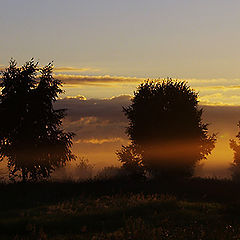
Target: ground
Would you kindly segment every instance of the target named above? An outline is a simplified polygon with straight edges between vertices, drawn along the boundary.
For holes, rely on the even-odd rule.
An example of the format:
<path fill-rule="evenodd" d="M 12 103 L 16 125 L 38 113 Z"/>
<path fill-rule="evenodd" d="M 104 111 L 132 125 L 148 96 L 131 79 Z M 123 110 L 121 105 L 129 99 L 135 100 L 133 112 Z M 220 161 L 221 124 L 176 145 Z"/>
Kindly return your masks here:
<path fill-rule="evenodd" d="M 205 179 L 198 179 L 175 181 L 134 181 L 117 179 L 117 180 L 100 181 L 53 183 L 48 182 L 33 184 L 0 184 L 1 197 L 0 202 L 0 239 L 33 240 L 94 239 L 111 240 L 124 239 L 145 240 L 154 239 L 207 239 L 211 240 L 218 239 L 240 239 L 240 196 L 239 191 L 240 185 L 227 180 Z"/>

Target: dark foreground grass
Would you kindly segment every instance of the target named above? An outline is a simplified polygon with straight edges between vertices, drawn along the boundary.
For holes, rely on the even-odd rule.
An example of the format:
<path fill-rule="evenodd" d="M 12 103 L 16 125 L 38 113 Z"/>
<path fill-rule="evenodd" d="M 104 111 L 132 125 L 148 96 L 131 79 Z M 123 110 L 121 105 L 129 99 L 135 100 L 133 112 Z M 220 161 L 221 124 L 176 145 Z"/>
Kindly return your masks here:
<path fill-rule="evenodd" d="M 240 202 L 239 185 L 226 180 L 200 179 L 193 179 L 189 181 L 174 182 L 162 181 L 136 182 L 118 179 L 110 181 L 95 181 L 80 183 L 69 182 L 65 183 L 12 184 L 0 186 L 1 195 L 0 202 L 0 239 L 30 240 L 63 239 L 120 239 L 134 239 L 138 240 L 145 239 L 223 239 L 240 239 Z"/>

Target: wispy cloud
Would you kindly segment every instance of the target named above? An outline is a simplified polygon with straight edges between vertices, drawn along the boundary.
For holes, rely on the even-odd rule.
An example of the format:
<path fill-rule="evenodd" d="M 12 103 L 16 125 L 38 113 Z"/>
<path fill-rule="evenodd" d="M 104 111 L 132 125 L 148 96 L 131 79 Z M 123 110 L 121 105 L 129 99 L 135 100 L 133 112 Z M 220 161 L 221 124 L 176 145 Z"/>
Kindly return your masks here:
<path fill-rule="evenodd" d="M 58 98 L 61 99 L 67 99 L 72 100 L 70 99 L 75 100 L 86 100 L 88 99 L 84 96 L 82 95 L 78 95 L 76 96 L 72 97 L 74 96 L 67 96 L 63 98 Z"/>
<path fill-rule="evenodd" d="M 229 94 L 225 92 L 219 92 L 215 93 L 202 96 L 200 96 L 200 103 L 204 105 L 213 106 L 240 106 L 240 95 L 235 95 Z"/>
<path fill-rule="evenodd" d="M 146 79 L 142 78 L 131 77 L 115 76 L 106 75 L 102 76 L 91 76 L 77 75 L 61 74 L 60 74 L 53 76 L 63 81 L 65 84 L 70 85 L 94 85 L 98 84 L 99 85 L 103 84 L 103 85 L 107 84 L 118 83 L 126 83 L 128 84 L 133 83 L 135 84 L 143 81 Z"/>
<path fill-rule="evenodd" d="M 240 85 L 236 85 L 222 86 L 217 85 L 215 86 L 201 86 L 197 87 L 198 89 L 203 90 L 223 90 L 228 91 L 226 90 L 240 89 Z"/>
<path fill-rule="evenodd" d="M 86 139 L 79 139 L 73 143 L 77 144 L 76 143 L 78 144 L 79 143 L 96 144 L 112 143 L 120 142 L 121 143 L 126 142 L 126 139 L 120 138 L 121 137 L 118 137 L 114 138 L 104 138 L 100 139 L 96 138 Z"/>
<path fill-rule="evenodd" d="M 100 70 L 100 69 L 88 67 L 81 68 L 71 67 L 54 67 L 54 72 L 99 72 Z"/>
<path fill-rule="evenodd" d="M 87 75 L 67 74 L 58 74 L 54 76 L 62 80 L 65 84 L 76 85 L 90 85 L 95 84 L 118 83 L 129 84 L 133 83 L 134 84 L 142 82 L 146 80 L 148 78 L 133 77 L 119 76 L 103 75 L 91 76 Z M 177 79 L 182 81 L 182 80 L 187 82 L 191 87 L 199 89 L 239 89 L 240 87 L 240 79 Z M 148 79 L 153 80 L 157 80 L 149 78 Z"/>
<path fill-rule="evenodd" d="M 80 68 L 68 66 L 64 66 L 62 67 L 54 67 L 53 72 L 58 73 L 71 73 L 88 72 L 100 72 L 101 70 L 97 68 L 88 67 L 84 67 Z M 3 65 L 0 65 L 0 71 L 2 71 L 6 69 L 7 67 Z"/>

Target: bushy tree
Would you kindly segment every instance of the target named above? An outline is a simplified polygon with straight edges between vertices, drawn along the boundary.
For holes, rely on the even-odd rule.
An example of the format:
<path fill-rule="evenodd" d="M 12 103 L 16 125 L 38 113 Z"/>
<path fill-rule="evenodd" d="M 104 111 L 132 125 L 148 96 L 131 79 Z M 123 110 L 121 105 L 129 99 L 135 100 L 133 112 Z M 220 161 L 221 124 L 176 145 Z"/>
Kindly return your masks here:
<path fill-rule="evenodd" d="M 131 144 L 127 146 L 122 146 L 121 150 L 120 150 L 116 152 L 118 159 L 122 164 L 122 169 L 125 170 L 126 174 L 132 178 L 142 178 L 144 175 L 144 167 L 142 158 L 141 154 L 138 153 L 136 147 L 132 144 Z"/>
<path fill-rule="evenodd" d="M 188 177 L 193 175 L 194 167 L 201 159 L 205 159 L 208 154 L 210 154 L 215 145 L 216 138 L 215 134 L 208 136 L 208 124 L 204 124 L 202 120 L 202 110 L 198 105 L 198 94 L 183 81 L 177 81 L 170 79 L 165 80 L 147 81 L 141 84 L 134 93 L 131 105 L 123 109 L 129 121 L 129 125 L 127 129 L 127 134 L 135 147 L 137 152 L 142 156 L 143 165 L 154 175 L 165 177 Z"/>
<path fill-rule="evenodd" d="M 65 114 L 65 109 L 54 110 L 52 102 L 56 101 L 58 94 L 62 93 L 61 85 L 61 81 L 54 79 L 52 75 L 53 67 L 52 63 L 42 68 L 38 68 L 38 64 L 32 59 L 19 68 L 15 61 L 11 59 L 9 67 L 2 71 L 2 77 L 0 83 L 1 90 L 0 101 L 0 152 L 2 160 L 7 158 L 10 178 L 14 179 L 19 176 L 23 181 L 32 180 L 36 180 L 42 178 L 47 178 L 57 167 L 65 165 L 67 161 L 69 161 L 75 158 L 70 149 L 72 142 L 73 133 L 66 132 L 61 128 L 62 120 Z"/>

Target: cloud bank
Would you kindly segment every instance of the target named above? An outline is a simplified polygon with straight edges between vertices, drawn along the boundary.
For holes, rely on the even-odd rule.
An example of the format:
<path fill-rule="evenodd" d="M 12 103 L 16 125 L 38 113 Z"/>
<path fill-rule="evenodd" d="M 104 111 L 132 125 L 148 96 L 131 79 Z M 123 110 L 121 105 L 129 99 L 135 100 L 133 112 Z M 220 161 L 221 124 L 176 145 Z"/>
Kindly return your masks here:
<path fill-rule="evenodd" d="M 87 89 L 87 87 L 95 87 L 95 92 L 98 97 L 104 97 L 107 93 L 106 88 L 110 91 L 117 95 L 117 93 L 130 94 L 134 91 L 139 84 L 148 79 L 142 78 L 131 77 L 111 76 L 107 75 L 103 76 L 92 76 L 78 75 L 60 74 L 55 76 L 57 78 L 63 81 L 64 85 L 69 95 L 76 95 L 76 89 L 79 88 L 84 89 L 84 94 L 88 96 L 93 97 L 94 96 L 90 94 L 93 89 Z M 200 99 L 201 104 L 206 105 L 231 105 L 240 106 L 240 95 L 239 91 L 240 87 L 240 79 L 186 79 L 187 83 L 196 91 L 199 93 Z"/>

